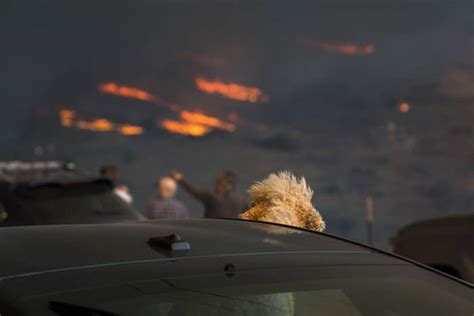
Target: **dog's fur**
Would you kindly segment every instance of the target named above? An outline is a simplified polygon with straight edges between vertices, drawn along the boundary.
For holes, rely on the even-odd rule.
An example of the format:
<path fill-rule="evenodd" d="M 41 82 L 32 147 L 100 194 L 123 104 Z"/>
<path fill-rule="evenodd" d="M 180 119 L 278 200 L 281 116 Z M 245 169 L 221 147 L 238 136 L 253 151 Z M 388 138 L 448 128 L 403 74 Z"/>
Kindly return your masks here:
<path fill-rule="evenodd" d="M 314 207 L 311 202 L 313 192 L 306 182 L 304 178 L 298 179 L 292 174 L 288 172 L 282 172 L 270 175 L 265 179 L 252 185 L 248 191 L 250 196 L 251 208 L 239 216 L 243 219 L 272 222 L 300 227 L 321 232 L 325 229 L 325 222 L 319 213 Z"/>

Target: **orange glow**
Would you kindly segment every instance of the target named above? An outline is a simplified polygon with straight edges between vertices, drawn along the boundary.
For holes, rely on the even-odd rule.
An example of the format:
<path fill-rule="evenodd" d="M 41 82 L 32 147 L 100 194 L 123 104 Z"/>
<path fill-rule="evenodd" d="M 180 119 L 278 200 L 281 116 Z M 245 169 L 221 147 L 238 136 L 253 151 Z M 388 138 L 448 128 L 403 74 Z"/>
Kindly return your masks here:
<path fill-rule="evenodd" d="M 361 45 L 353 43 L 333 43 L 321 42 L 316 40 L 304 38 L 301 38 L 297 40 L 302 44 L 308 46 L 316 47 L 326 52 L 339 54 L 352 56 L 359 55 L 370 55 L 374 53 L 376 49 L 375 45 L 371 44 Z"/>
<path fill-rule="evenodd" d="M 227 123 L 215 117 L 210 116 L 197 112 L 181 111 L 180 115 L 183 120 L 188 123 L 194 123 L 203 125 L 231 132 L 235 131 L 236 128 L 234 124 Z"/>
<path fill-rule="evenodd" d="M 177 103 L 168 101 L 164 99 L 157 95 L 153 95 L 147 91 L 136 88 L 130 87 L 123 85 L 119 85 L 112 82 L 98 84 L 98 89 L 101 93 L 108 94 L 145 101 L 153 104 L 167 107 L 170 111 L 177 112 L 181 109 L 181 105 Z"/>
<path fill-rule="evenodd" d="M 60 118 L 60 122 L 62 126 L 67 127 L 72 127 L 74 122 L 74 115 L 75 115 L 74 111 L 65 109 L 61 110 L 60 110 L 59 114 Z"/>
<path fill-rule="evenodd" d="M 145 101 L 154 101 L 154 96 L 146 91 L 139 89 L 122 85 L 117 84 L 112 82 L 104 83 L 99 84 L 98 89 L 101 93 L 114 95 L 129 98 L 137 99 Z"/>
<path fill-rule="evenodd" d="M 109 132 L 114 130 L 114 124 L 108 120 L 106 119 L 96 119 L 91 121 L 81 120 L 77 120 L 75 124 L 76 128 L 87 130 L 99 132 Z"/>
<path fill-rule="evenodd" d="M 209 94 L 218 94 L 224 97 L 235 100 L 242 101 L 246 101 L 250 102 L 255 103 L 259 101 L 266 101 L 268 98 L 263 94 L 261 90 L 255 87 L 249 87 L 245 86 L 235 83 L 225 83 L 221 81 L 211 81 L 201 77 L 197 77 L 195 80 L 196 85 L 200 90 Z"/>
<path fill-rule="evenodd" d="M 144 134 L 144 128 L 139 126 L 126 124 L 118 127 L 118 132 L 123 135 L 129 136 L 136 135 L 140 135 Z"/>
<path fill-rule="evenodd" d="M 398 105 L 398 108 L 400 112 L 406 113 L 410 111 L 410 106 L 407 102 L 403 102 Z"/>
<path fill-rule="evenodd" d="M 76 114 L 74 110 L 63 109 L 59 111 L 60 122 L 63 127 L 74 127 L 80 129 L 92 131 L 97 132 L 117 132 L 123 135 L 129 136 L 134 135 L 140 135 L 144 133 L 144 129 L 139 126 L 127 124 L 118 124 L 114 123 L 107 119 L 101 118 L 90 120 L 82 120 L 76 119 Z"/>
<path fill-rule="evenodd" d="M 336 44 L 324 43 L 320 43 L 319 46 L 321 49 L 327 52 L 348 55 L 369 55 L 375 53 L 375 45 L 371 44 L 361 46 L 359 45 L 349 43 L 347 44 Z"/>
<path fill-rule="evenodd" d="M 210 127 L 203 125 L 194 123 L 184 122 L 173 120 L 165 119 L 160 122 L 161 127 L 165 129 L 170 132 L 184 135 L 197 137 L 206 135 L 211 131 Z"/>

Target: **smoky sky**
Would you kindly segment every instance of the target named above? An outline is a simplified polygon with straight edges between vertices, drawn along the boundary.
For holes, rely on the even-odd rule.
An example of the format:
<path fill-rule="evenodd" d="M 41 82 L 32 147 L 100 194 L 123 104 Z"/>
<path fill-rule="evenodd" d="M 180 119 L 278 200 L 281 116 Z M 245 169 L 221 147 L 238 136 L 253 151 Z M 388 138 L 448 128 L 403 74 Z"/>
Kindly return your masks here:
<path fill-rule="evenodd" d="M 304 118 L 327 112 L 330 107 L 344 109 L 391 101 L 387 97 L 403 98 L 409 86 L 432 81 L 449 68 L 469 63 L 472 35 L 470 3 L 389 1 L 373 4 L 364 2 L 356 3 L 299 2 L 294 4 L 277 1 L 238 2 L 229 1 L 203 2 L 171 1 L 88 1 L 77 3 L 67 3 L 59 1 L 10 1 L 2 12 L 2 86 L 7 87 L 2 97 L 2 107 L 17 109 L 4 117 L 10 122 L 26 115 L 33 107 L 63 94 L 65 102 L 76 102 L 100 81 L 109 80 L 135 84 L 192 106 L 225 106 L 229 102 L 197 94 L 192 84 L 193 76 L 198 74 L 226 81 L 242 82 L 260 88 L 272 97 L 272 107 L 254 109 L 251 114 L 265 120 L 283 123 L 289 120 L 305 125 Z M 302 38 L 321 42 L 338 43 L 375 44 L 375 54 L 367 56 L 341 56 L 303 45 L 297 40 Z M 223 59 L 222 65 L 198 65 L 190 57 L 203 55 Z M 237 104 L 243 111 L 247 111 L 248 105 Z"/>

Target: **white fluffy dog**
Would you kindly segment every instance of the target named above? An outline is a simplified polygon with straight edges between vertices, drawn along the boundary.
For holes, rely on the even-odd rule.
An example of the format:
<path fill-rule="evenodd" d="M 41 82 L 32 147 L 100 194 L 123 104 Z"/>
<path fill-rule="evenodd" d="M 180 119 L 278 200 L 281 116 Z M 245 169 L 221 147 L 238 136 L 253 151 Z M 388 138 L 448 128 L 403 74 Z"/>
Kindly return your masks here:
<path fill-rule="evenodd" d="M 322 232 L 326 226 L 320 214 L 311 203 L 313 192 L 306 182 L 304 178 L 298 179 L 292 174 L 288 172 L 281 172 L 276 174 L 272 174 L 262 181 L 258 182 L 251 186 L 248 192 L 250 196 L 251 208 L 239 216 L 243 219 L 272 222 L 294 226 Z"/>

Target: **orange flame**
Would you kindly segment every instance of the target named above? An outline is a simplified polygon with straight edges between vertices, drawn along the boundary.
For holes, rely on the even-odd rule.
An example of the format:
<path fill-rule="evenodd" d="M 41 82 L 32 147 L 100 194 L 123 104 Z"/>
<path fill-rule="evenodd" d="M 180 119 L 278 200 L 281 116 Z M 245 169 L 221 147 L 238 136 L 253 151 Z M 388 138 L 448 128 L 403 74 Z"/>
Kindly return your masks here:
<path fill-rule="evenodd" d="M 60 118 L 61 125 L 65 127 L 73 127 L 75 112 L 71 110 L 62 109 L 64 110 L 60 110 L 59 114 Z"/>
<path fill-rule="evenodd" d="M 160 122 L 161 127 L 162 127 L 168 131 L 174 133 L 191 136 L 197 137 L 207 135 L 211 130 L 211 128 L 207 126 L 195 123 L 185 122 L 178 121 L 174 120 L 165 119 Z"/>
<path fill-rule="evenodd" d="M 167 101 L 156 95 L 153 95 L 146 91 L 122 85 L 112 82 L 108 82 L 99 84 L 98 88 L 100 92 L 128 98 L 133 98 L 147 101 L 153 104 L 158 104 L 166 106 L 171 111 L 180 114 L 180 120 L 175 120 L 165 119 L 160 122 L 161 127 L 173 133 L 177 133 L 196 137 L 205 135 L 209 133 L 214 129 L 220 129 L 229 132 L 233 132 L 237 129 L 235 124 L 239 119 L 237 113 L 233 112 L 229 117 L 232 123 L 224 121 L 218 118 L 199 112 L 186 111 L 179 103 Z M 229 98 L 244 101 L 254 102 L 267 100 L 265 96 L 260 89 L 252 87 L 248 87 L 234 83 L 225 83 L 218 81 L 209 81 L 201 77 L 196 77 L 196 84 L 201 90 L 211 94 L 216 93 Z M 68 110 L 63 110 L 60 114 L 62 125 L 66 127 L 72 126 L 83 129 L 102 132 L 111 131 L 115 131 L 123 135 L 139 135 L 145 133 L 141 126 L 115 124 L 105 119 L 97 119 L 92 121 L 74 120 L 74 111 Z"/>
<path fill-rule="evenodd" d="M 114 123 L 107 119 L 102 118 L 91 120 L 83 120 L 75 119 L 76 115 L 75 111 L 66 109 L 59 110 L 60 121 L 61 125 L 68 128 L 73 127 L 80 129 L 92 131 L 97 132 L 111 132 L 115 131 L 123 135 L 129 136 L 130 135 L 140 135 L 144 133 L 144 129 L 139 126 L 127 124 L 118 124 Z"/>
<path fill-rule="evenodd" d="M 103 83 L 99 84 L 98 88 L 100 92 L 113 95 L 129 98 L 137 99 L 145 101 L 154 101 L 154 96 L 147 91 L 123 85 L 119 85 L 113 82 L 109 82 L 107 83 Z"/>
<path fill-rule="evenodd" d="M 322 42 L 315 40 L 305 38 L 301 38 L 297 40 L 304 45 L 309 46 L 316 47 L 326 52 L 340 54 L 352 56 L 359 55 L 370 55 L 374 53 L 376 48 L 374 44 L 359 45 L 352 43 L 342 43 L 342 44 Z"/>
<path fill-rule="evenodd" d="M 197 112 L 183 111 L 179 114 L 183 120 L 188 123 L 193 123 L 203 125 L 210 127 L 224 130 L 229 132 L 233 132 L 236 128 L 234 124 L 227 123 L 215 117 L 210 116 Z"/>
<path fill-rule="evenodd" d="M 144 131 L 143 127 L 134 125 L 125 124 L 121 126 L 119 126 L 118 131 L 120 134 L 128 136 L 136 135 L 140 135 L 144 133 Z"/>
<path fill-rule="evenodd" d="M 140 89 L 117 84 L 113 82 L 99 84 L 98 89 L 101 93 L 114 95 L 127 98 L 131 98 L 149 102 L 150 103 L 167 107 L 170 111 L 177 112 L 181 109 L 181 105 L 177 103 L 168 101 L 164 99 L 157 95 L 154 95 L 144 90 Z"/>
<path fill-rule="evenodd" d="M 211 81 L 201 77 L 197 77 L 195 80 L 196 85 L 200 90 L 205 92 L 209 94 L 218 94 L 224 97 L 235 100 L 242 101 L 246 101 L 250 102 L 255 103 L 259 101 L 266 101 L 268 98 L 263 94 L 261 90 L 255 87 L 249 87 L 245 86 L 235 83 L 225 83 L 221 81 Z"/>
<path fill-rule="evenodd" d="M 409 103 L 405 102 L 403 102 L 398 105 L 398 110 L 403 113 L 406 113 L 410 111 L 410 107 Z"/>
<path fill-rule="evenodd" d="M 361 46 L 354 44 L 349 43 L 347 44 L 336 44 L 324 43 L 320 43 L 319 46 L 321 49 L 327 52 L 348 55 L 369 55 L 375 53 L 375 45 L 369 44 Z"/>
<path fill-rule="evenodd" d="M 75 124 L 76 128 L 87 130 L 99 132 L 109 132 L 114 130 L 114 124 L 110 121 L 106 119 L 96 119 L 91 121 L 81 120 L 77 120 Z"/>

